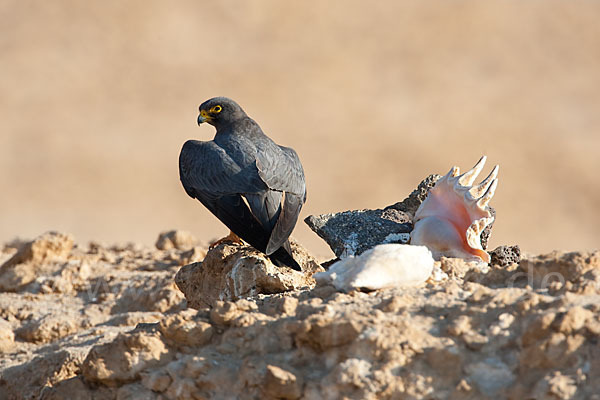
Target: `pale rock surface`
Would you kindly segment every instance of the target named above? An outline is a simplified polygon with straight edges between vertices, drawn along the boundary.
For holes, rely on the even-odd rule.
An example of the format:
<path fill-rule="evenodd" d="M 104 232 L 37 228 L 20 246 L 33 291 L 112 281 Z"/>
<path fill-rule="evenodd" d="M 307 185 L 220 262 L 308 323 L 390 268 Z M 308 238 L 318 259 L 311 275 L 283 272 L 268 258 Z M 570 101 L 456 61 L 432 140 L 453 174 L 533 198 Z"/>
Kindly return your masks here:
<path fill-rule="evenodd" d="M 4 246 L 1 259 L 6 261 L 1 268 L 4 278 L 22 266 L 31 273 L 31 278 L 19 280 L 0 291 L 0 392 L 0 399 L 37 398 L 45 386 L 44 395 L 50 398 L 89 398 L 89 390 L 76 375 L 92 346 L 111 341 L 121 333 L 132 330 L 137 324 L 156 322 L 169 313 L 185 308 L 185 298 L 173 283 L 173 276 L 186 260 L 185 251 L 174 249 L 162 251 L 137 245 L 127 244 L 108 247 L 95 243 L 83 248 L 75 245 L 72 235 L 50 232 L 19 246 Z M 53 385 L 59 382 L 66 388 L 62 395 L 57 395 Z"/>
<path fill-rule="evenodd" d="M 175 277 L 175 281 L 180 290 L 185 294 L 189 306 L 196 308 L 214 305 L 216 301 L 229 300 L 235 300 L 260 294 L 273 294 L 303 288 L 308 288 L 314 286 L 315 282 L 312 276 L 315 272 L 324 270 L 308 252 L 292 240 L 291 243 L 293 256 L 302 268 L 301 272 L 293 270 L 287 267 L 279 267 L 273 264 L 264 254 L 249 246 L 224 242 L 209 251 L 203 261 L 184 266 Z"/>
<path fill-rule="evenodd" d="M 294 373 L 273 365 L 267 365 L 266 370 L 266 374 L 264 384 L 266 395 L 279 399 L 289 399 L 291 400 L 301 398 L 303 383 L 301 378 L 297 377 Z"/>
<path fill-rule="evenodd" d="M 55 232 L 48 232 L 29 242 L 22 244 L 15 254 L 3 264 L 0 267 L 0 291 L 15 291 L 32 282 L 37 278 L 38 273 L 49 265 L 53 265 L 65 261 L 70 252 L 73 247 L 74 241 L 71 235 Z"/>
<path fill-rule="evenodd" d="M 156 248 L 160 250 L 167 250 L 171 249 L 186 250 L 192 249 L 193 247 L 201 245 L 201 242 L 196 238 L 189 232 L 180 230 L 171 230 L 169 231 L 161 232 L 155 244 Z"/>
<path fill-rule="evenodd" d="M 393 287 L 409 287 L 421 285 L 429 278 L 433 270 L 434 260 L 430 252 L 426 247 L 400 244 L 383 244 L 378 245 L 356 257 L 352 256 L 339 261 L 332 265 L 327 271 L 318 273 L 314 277 L 319 285 L 331 284 L 337 289 L 345 292 L 358 289 L 374 290 Z"/>
<path fill-rule="evenodd" d="M 136 330 L 127 334 L 119 334 L 112 342 L 92 348 L 83 362 L 81 371 L 84 378 L 91 382 L 98 382 L 112 386 L 132 381 L 141 377 L 140 372 L 156 365 L 163 364 L 171 360 L 173 356 L 162 339 L 159 331 L 155 329 L 148 332 L 141 330 Z"/>
<path fill-rule="evenodd" d="M 0 317 L 0 354 L 9 352 L 14 349 L 15 343 L 15 336 L 10 323 Z"/>
<path fill-rule="evenodd" d="M 9 344 L 0 355 L 0 399 L 276 399 L 524 399 L 594 399 L 600 392 L 600 316 L 600 252 L 559 252 L 536 256 L 524 254 L 521 263 L 491 264 L 487 271 L 458 259 L 443 259 L 439 264 L 447 278 L 417 287 L 380 289 L 366 293 L 357 290 L 343 294 L 330 285 L 294 289 L 283 293 L 257 295 L 233 301 L 213 300 L 213 307 L 188 308 L 181 292 L 173 285 L 173 277 L 185 263 L 185 250 L 173 248 L 163 250 L 128 244 L 112 246 L 93 244 L 85 248 L 75 246 L 61 259 L 39 263 L 35 280 L 11 292 L 0 292 L 0 345 Z M 2 260 L 13 256 L 16 249 L 4 247 Z"/>

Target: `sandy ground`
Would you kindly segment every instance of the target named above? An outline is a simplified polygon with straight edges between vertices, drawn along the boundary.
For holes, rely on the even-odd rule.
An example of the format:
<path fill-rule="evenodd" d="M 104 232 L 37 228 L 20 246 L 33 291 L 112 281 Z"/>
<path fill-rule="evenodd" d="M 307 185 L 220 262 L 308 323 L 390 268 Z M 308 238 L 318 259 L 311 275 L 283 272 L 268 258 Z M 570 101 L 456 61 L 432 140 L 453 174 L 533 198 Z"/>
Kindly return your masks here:
<path fill-rule="evenodd" d="M 178 181 L 177 156 L 186 138 L 212 138 L 213 127 L 195 125 L 198 104 L 210 97 L 224 94 L 237 100 L 274 140 L 297 149 L 306 169 L 309 198 L 301 216 L 357 208 L 376 208 L 400 201 L 429 173 L 443 173 L 455 164 L 467 169 L 485 152 L 492 164 L 501 164 L 500 185 L 492 205 L 499 211 L 491 246 L 517 243 L 532 253 L 560 249 L 597 249 L 600 237 L 600 185 L 598 181 L 600 136 L 600 26 L 597 22 L 600 3 L 584 1 L 504 2 L 452 1 L 399 2 L 381 1 L 369 5 L 355 0 L 316 3 L 268 1 L 183 1 L 172 3 L 154 1 L 42 2 L 3 0 L 0 4 L 0 241 L 18 237 L 31 238 L 51 228 L 73 233 L 81 244 L 92 238 L 110 242 L 130 240 L 150 244 L 158 231 L 174 228 L 189 230 L 205 241 L 227 232 L 218 221 L 184 193 Z M 328 256 L 328 248 L 302 223 L 293 234 L 316 255 Z"/>

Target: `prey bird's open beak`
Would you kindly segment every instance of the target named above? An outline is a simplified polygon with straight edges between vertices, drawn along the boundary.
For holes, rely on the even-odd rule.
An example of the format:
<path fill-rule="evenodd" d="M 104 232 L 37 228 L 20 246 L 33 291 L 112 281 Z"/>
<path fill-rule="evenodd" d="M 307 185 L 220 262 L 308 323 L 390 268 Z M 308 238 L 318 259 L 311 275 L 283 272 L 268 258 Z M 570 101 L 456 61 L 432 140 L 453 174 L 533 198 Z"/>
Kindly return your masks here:
<path fill-rule="evenodd" d="M 211 118 L 209 114 L 204 110 L 201 110 L 197 120 L 198 125 L 199 125 L 205 122 L 209 122 Z"/>

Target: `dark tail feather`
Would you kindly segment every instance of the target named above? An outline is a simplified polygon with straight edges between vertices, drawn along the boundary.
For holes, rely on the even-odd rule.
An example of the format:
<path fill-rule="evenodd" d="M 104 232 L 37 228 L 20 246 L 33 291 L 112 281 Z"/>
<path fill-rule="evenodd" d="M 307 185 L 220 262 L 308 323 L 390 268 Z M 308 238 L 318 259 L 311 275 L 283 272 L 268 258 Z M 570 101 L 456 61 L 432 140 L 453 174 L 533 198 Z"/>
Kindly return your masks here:
<path fill-rule="evenodd" d="M 214 199 L 207 197 L 198 197 L 199 200 L 220 220 L 233 232 L 258 250 L 264 253 L 269 241 L 270 233 L 266 231 L 255 217 L 242 199 L 240 195 L 230 195 Z M 302 271 L 300 265 L 295 261 L 291 255 L 291 248 L 287 239 L 279 249 L 272 253 L 269 257 L 274 264 L 280 267 L 287 266 L 298 271 Z"/>
<path fill-rule="evenodd" d="M 286 266 L 298 271 L 302 270 L 300 266 L 294 259 L 291 255 L 291 251 L 288 252 L 283 246 L 277 250 L 269 256 L 270 260 L 276 265 L 280 267 Z M 289 249 L 289 243 L 286 241 L 287 244 Z"/>

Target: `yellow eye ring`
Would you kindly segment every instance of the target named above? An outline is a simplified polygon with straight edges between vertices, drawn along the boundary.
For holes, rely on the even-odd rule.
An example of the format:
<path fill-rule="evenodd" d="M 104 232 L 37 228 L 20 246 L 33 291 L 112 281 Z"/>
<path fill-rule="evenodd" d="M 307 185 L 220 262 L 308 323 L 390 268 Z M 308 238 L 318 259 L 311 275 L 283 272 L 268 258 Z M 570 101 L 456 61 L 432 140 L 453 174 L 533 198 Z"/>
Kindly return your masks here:
<path fill-rule="evenodd" d="M 215 105 L 217 106 L 212 107 L 210 111 L 212 113 L 220 113 L 222 111 L 222 107 L 219 105 Z"/>

